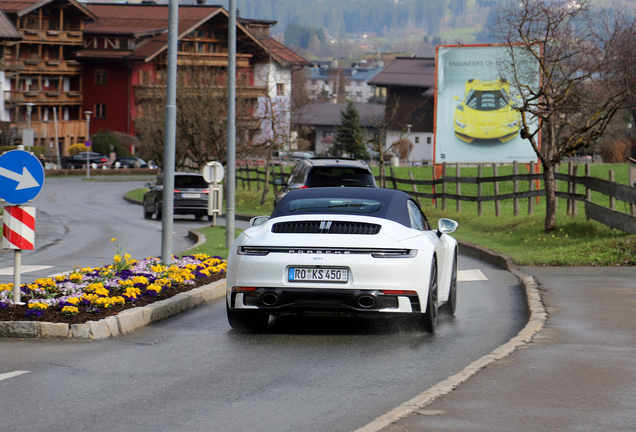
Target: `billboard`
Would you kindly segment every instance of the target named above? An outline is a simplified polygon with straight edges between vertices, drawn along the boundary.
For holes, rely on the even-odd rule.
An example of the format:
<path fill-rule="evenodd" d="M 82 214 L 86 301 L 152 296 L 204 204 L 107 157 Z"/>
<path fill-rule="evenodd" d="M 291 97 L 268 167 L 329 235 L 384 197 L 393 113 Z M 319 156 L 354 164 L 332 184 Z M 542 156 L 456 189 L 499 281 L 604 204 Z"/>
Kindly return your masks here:
<path fill-rule="evenodd" d="M 511 163 L 515 161 L 527 163 L 538 159 L 529 141 L 521 138 L 519 133 L 521 124 L 519 112 L 514 109 L 521 99 L 513 78 L 530 81 L 522 84 L 538 89 L 538 63 L 526 52 L 515 50 L 513 63 L 510 46 L 492 45 L 439 46 L 437 50 L 435 133 L 435 163 Z M 539 122 L 531 118 L 530 130 L 535 131 Z M 513 69 L 516 76 L 507 76 Z"/>

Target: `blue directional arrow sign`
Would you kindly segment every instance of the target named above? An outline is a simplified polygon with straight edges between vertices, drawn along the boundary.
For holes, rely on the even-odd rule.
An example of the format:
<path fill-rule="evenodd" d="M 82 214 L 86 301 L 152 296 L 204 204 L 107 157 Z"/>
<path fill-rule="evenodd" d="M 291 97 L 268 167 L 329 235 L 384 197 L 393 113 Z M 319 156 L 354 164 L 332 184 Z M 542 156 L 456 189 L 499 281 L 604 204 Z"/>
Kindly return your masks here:
<path fill-rule="evenodd" d="M 38 195 L 42 188 L 44 183 L 44 170 L 39 159 L 30 153 L 23 150 L 12 150 L 5 153 L 0 156 L 0 198 L 10 204 L 17 205 L 23 204 L 28 202 Z"/>

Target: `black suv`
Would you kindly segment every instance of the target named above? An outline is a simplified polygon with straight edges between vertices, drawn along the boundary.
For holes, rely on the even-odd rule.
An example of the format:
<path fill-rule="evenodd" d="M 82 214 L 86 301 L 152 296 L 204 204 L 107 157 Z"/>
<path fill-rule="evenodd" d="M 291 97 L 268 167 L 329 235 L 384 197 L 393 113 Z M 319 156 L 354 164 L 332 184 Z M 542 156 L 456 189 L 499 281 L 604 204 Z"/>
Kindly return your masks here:
<path fill-rule="evenodd" d="M 197 219 L 201 219 L 208 214 L 208 200 L 209 186 L 200 173 L 182 173 L 178 172 L 174 174 L 174 201 L 173 214 L 194 214 Z M 156 220 L 160 220 L 162 216 L 163 194 L 163 174 L 160 174 L 154 182 L 145 184 L 149 189 L 145 193 L 143 199 L 143 205 L 144 217 L 150 220 L 155 213 Z M 211 221 L 211 215 L 207 218 Z"/>
<path fill-rule="evenodd" d="M 296 189 L 318 187 L 338 187 L 342 186 L 365 187 L 377 187 L 374 177 L 370 168 L 367 163 L 361 160 L 334 158 L 314 158 L 300 160 L 294 167 L 288 178 L 286 184 L 281 176 L 274 179 L 274 184 L 284 187 L 275 194 L 274 201 L 275 206 L 289 191 Z"/>

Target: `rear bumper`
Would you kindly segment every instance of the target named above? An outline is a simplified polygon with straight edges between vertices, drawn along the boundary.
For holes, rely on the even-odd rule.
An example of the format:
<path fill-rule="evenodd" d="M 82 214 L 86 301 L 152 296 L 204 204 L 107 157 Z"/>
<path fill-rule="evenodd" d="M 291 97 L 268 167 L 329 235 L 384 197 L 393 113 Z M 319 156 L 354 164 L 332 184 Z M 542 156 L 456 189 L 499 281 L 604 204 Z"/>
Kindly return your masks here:
<path fill-rule="evenodd" d="M 329 314 L 347 316 L 367 315 L 377 313 L 404 313 L 421 312 L 421 306 L 417 295 L 387 295 L 378 290 L 340 289 L 275 288 L 257 288 L 252 291 L 246 291 L 235 289 L 228 291 L 228 299 L 230 308 L 236 310 L 257 309 L 265 313 L 276 315 L 294 315 Z"/>

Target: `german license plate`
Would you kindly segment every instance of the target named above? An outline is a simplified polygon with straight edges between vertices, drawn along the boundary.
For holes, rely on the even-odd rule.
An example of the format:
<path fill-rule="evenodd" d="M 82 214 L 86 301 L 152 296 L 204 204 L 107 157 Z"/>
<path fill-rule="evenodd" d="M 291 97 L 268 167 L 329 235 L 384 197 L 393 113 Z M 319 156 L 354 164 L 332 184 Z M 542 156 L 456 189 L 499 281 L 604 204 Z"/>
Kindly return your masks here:
<path fill-rule="evenodd" d="M 293 268 L 289 268 L 288 279 L 291 282 L 317 281 L 324 282 L 347 282 L 348 278 L 348 269 L 336 268 Z"/>
<path fill-rule="evenodd" d="M 197 199 L 201 198 L 201 194 L 199 193 L 182 193 L 182 198 L 188 198 Z"/>

